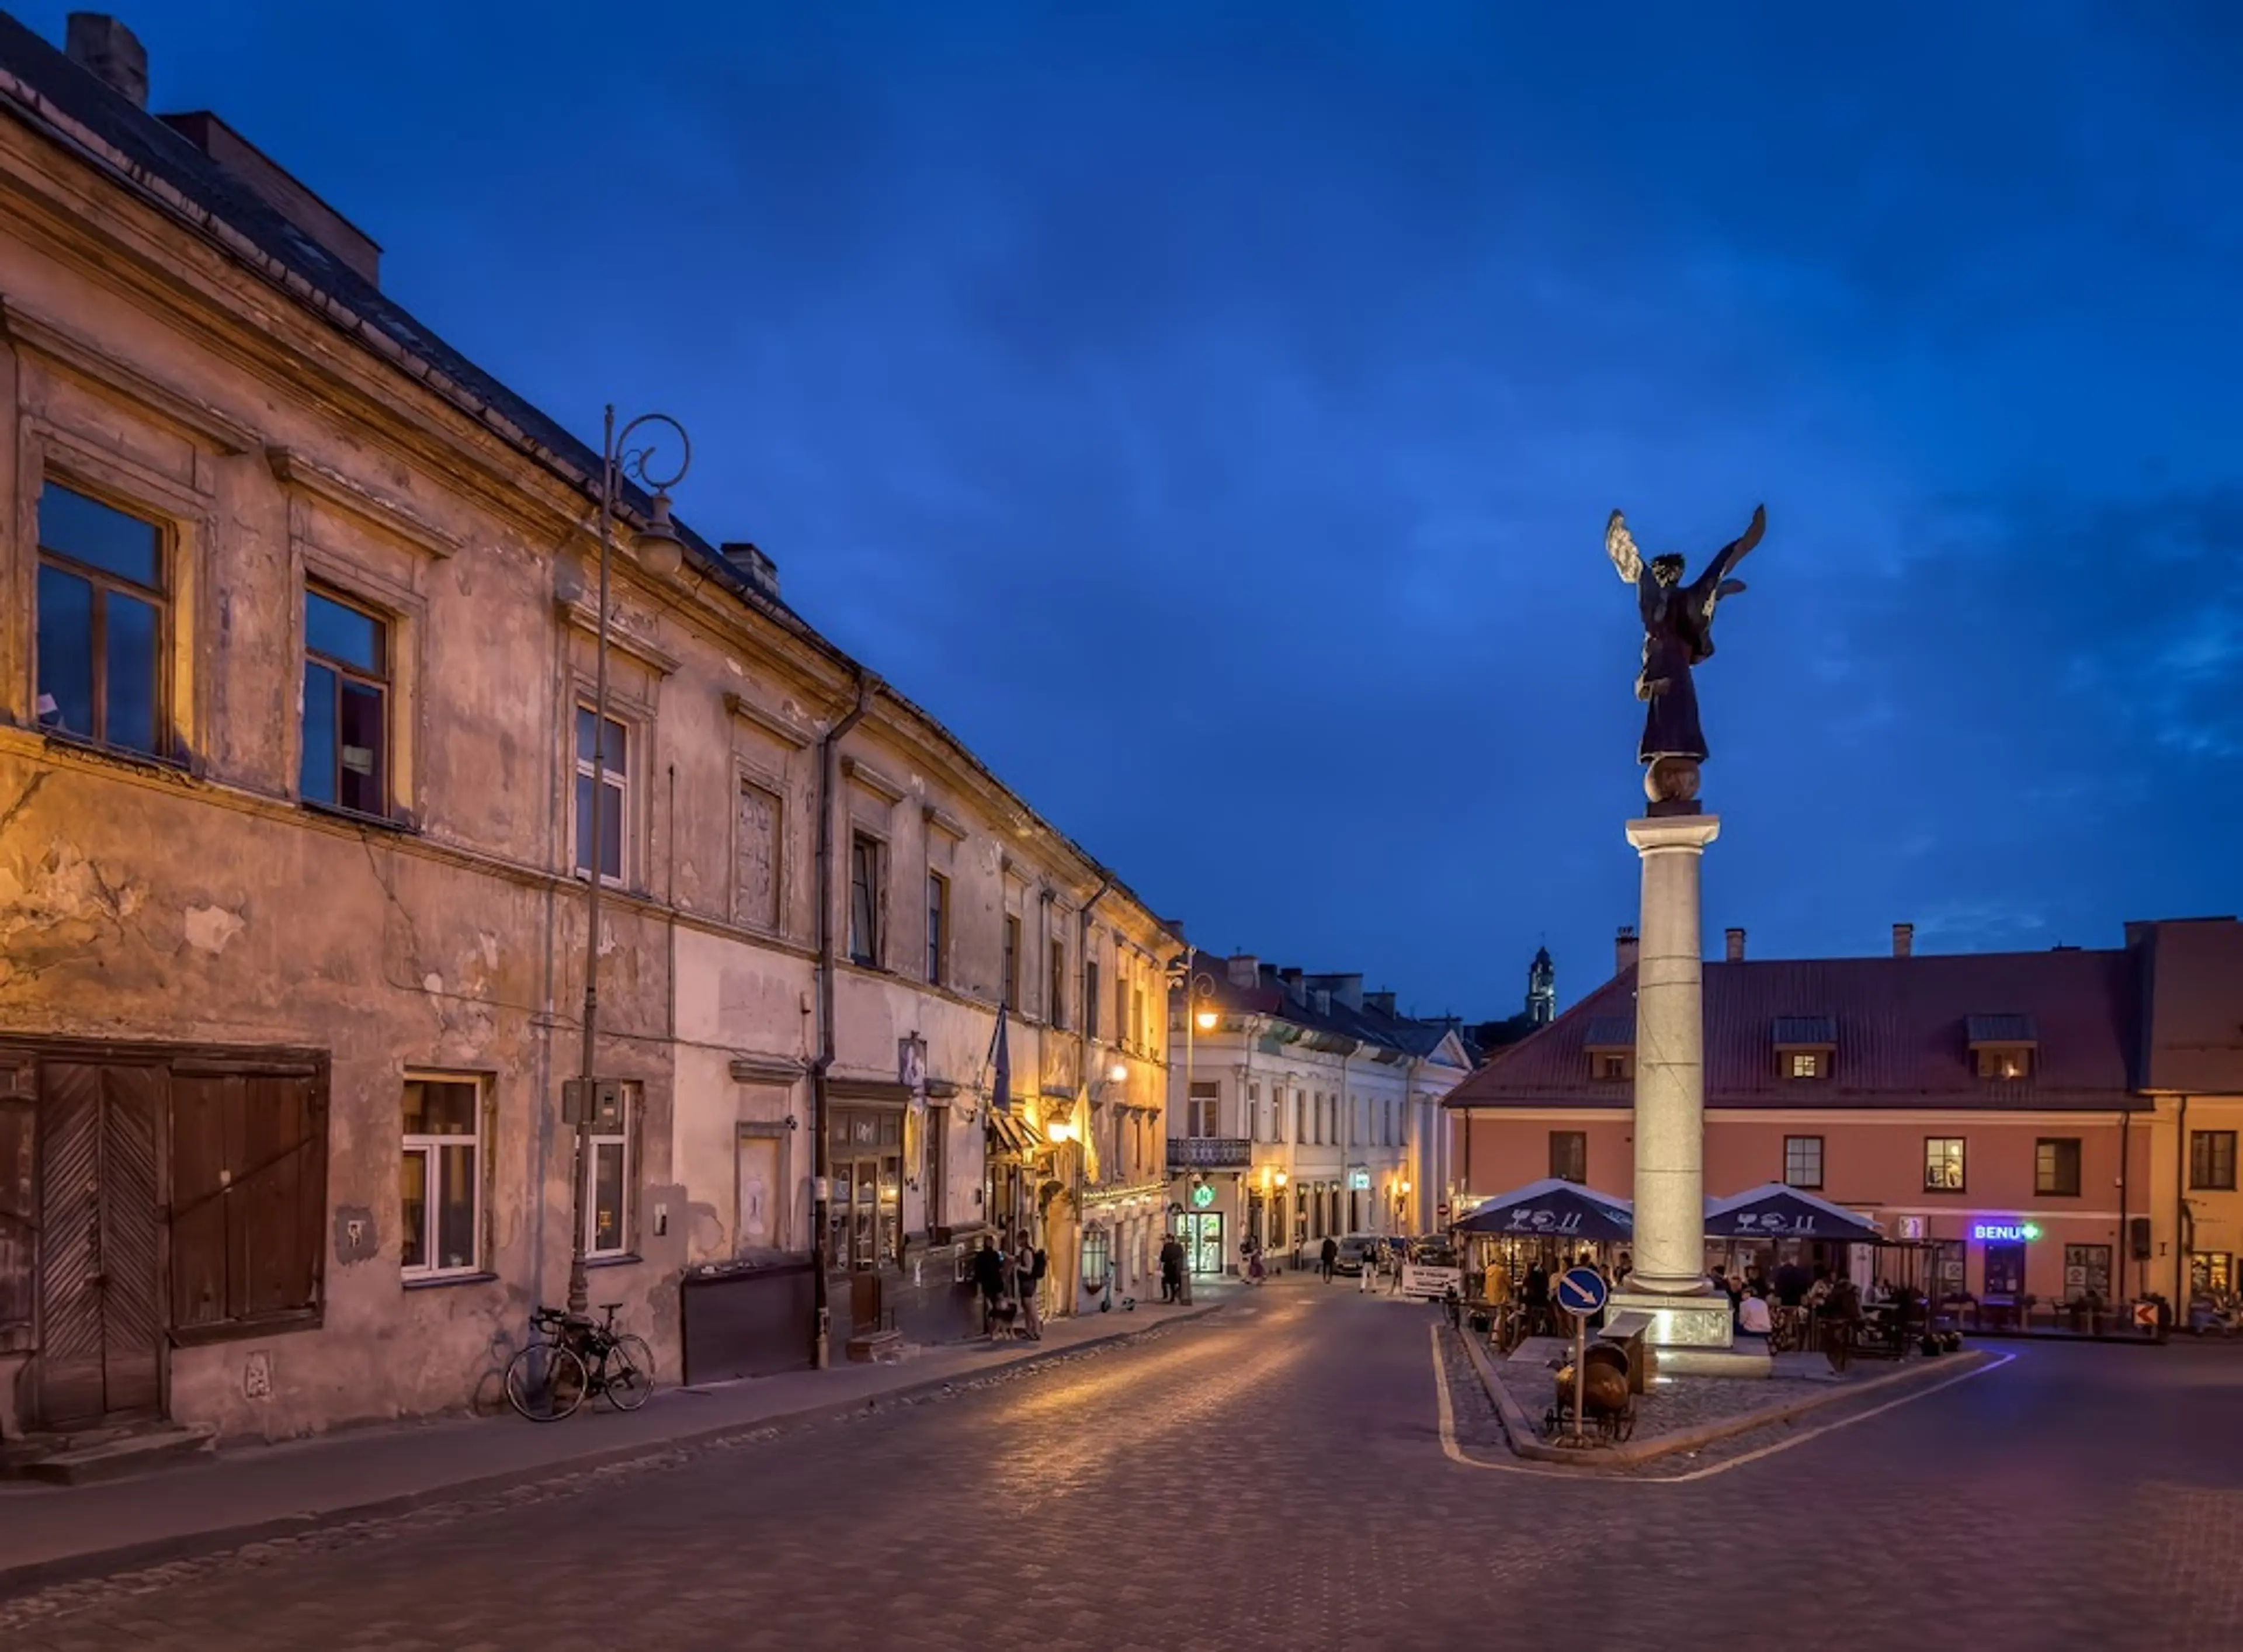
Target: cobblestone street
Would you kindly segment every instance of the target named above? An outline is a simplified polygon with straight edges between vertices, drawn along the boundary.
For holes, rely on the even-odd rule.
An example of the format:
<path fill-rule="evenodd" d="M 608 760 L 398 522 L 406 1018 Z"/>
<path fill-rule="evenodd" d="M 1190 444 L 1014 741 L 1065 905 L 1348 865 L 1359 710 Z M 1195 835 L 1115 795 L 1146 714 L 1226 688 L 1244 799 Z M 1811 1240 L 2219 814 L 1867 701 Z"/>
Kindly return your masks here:
<path fill-rule="evenodd" d="M 1853 1423 L 1806 1419 L 1782 1450 L 1765 1435 L 1627 1480 L 1561 1479 L 1508 1459 L 1459 1360 L 1449 1362 L 1452 1449 L 1445 1449 L 1431 1314 L 1416 1306 L 1287 1281 L 1211 1317 L 957 1395 L 730 1446 L 672 1454 L 495 1497 L 0 1603 L 0 1639 L 12 1649 L 516 1649 L 578 1642 L 610 1648 L 1371 1648 L 1547 1646 L 1640 1621 L 1660 1648 L 1846 1644 L 1966 1649 L 2156 1646 L 2167 1652 L 2243 1643 L 2235 1559 L 2243 1539 L 2243 1441 L 2226 1423 L 2243 1389 L 2243 1359 L 2226 1348 L 2018 1347 L 2013 1363 Z"/>

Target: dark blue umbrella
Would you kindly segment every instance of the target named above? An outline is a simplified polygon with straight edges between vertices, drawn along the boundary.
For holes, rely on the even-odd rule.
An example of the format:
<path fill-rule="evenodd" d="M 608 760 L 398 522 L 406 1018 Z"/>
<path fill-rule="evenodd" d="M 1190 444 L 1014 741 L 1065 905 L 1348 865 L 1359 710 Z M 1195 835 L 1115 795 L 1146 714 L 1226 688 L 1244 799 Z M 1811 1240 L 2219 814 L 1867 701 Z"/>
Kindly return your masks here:
<path fill-rule="evenodd" d="M 1552 1177 L 1492 1197 L 1453 1226 L 1456 1231 L 1480 1236 L 1533 1238 L 1537 1237 L 1596 1243 L 1628 1240 L 1632 1236 L 1632 1208 L 1627 1201 Z"/>
<path fill-rule="evenodd" d="M 1768 1183 L 1721 1200 L 1708 1201 L 1704 1230 L 1707 1237 L 1715 1238 L 1802 1239 L 1848 1243 L 1873 1243 L 1881 1237 L 1874 1224 L 1851 1210 L 1782 1183 Z"/>

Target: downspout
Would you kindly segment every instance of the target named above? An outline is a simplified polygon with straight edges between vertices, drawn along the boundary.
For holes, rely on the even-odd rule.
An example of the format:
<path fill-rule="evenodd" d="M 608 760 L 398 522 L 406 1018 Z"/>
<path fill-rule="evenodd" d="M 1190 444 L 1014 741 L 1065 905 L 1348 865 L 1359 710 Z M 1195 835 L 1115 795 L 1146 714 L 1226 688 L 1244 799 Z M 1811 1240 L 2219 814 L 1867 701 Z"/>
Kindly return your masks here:
<path fill-rule="evenodd" d="M 1431 1225 L 1423 1216 L 1432 1180 L 1425 1159 L 1426 1132 L 1413 1129 L 1416 1121 L 1415 1080 L 1423 1060 L 1412 1055 L 1405 1065 L 1402 1110 L 1402 1175 L 1412 1183 L 1413 1196 L 1405 1196 L 1405 1209 L 1411 1210 L 1411 1224 L 1420 1233 L 1431 1231 Z M 1418 1160 L 1412 1174 L 1411 1157 L 1411 1138 L 1414 1133 L 1418 1138 Z"/>
<path fill-rule="evenodd" d="M 2130 1299 L 2127 1273 L 2132 1251 L 2130 1218 L 2131 1098 L 2122 1101 L 2119 1116 L 2121 1156 L 2118 1183 L 2120 1196 L 2118 1244 L 2119 1264 L 2116 1279 L 2118 1301 Z M 2106 1311 L 2117 1308 L 2117 1302 L 2105 1305 Z"/>
<path fill-rule="evenodd" d="M 1080 1123 L 1085 1143 L 1095 1123 L 1092 1101 L 1094 1083 L 1104 1083 L 1103 1075 L 1093 1078 L 1088 1026 L 1093 1008 L 1088 986 L 1090 920 L 1093 908 L 1114 887 L 1112 873 L 1102 871 L 1099 886 L 1078 913 L 1078 943 L 1075 977 L 1081 1000 L 1077 1016 L 1078 1075 L 1081 1086 Z M 1067 1313 L 1071 1316 L 1081 1294 L 1081 1264 L 1082 1234 L 1086 1227 L 1080 1181 L 1077 1194 L 1077 1239 L 1074 1254 L 1057 1272 L 1067 1288 Z M 1119 1251 L 1118 1236 L 1109 1226 L 1108 1281 Z M 1119 1160 L 1119 1128 L 1115 1132 L 1116 1154 L 1104 1156 L 1107 1165 Z M 1087 1149 L 1078 1149 L 1078 1163 L 1087 1168 Z"/>
<path fill-rule="evenodd" d="M 835 938 L 832 915 L 833 847 L 837 825 L 839 743 L 868 712 L 879 678 L 855 666 L 857 695 L 854 707 L 830 727 L 819 741 L 817 816 L 819 833 L 815 859 L 818 1044 L 811 1069 L 812 1150 L 813 1368 L 822 1370 L 830 1365 L 830 1306 L 828 1289 L 829 1177 L 828 1072 L 835 1058 Z"/>
<path fill-rule="evenodd" d="M 2187 1123 L 2189 1096 L 2181 1096 L 2178 1115 L 2175 1168 L 2176 1222 L 2173 1243 L 2173 1287 L 2171 1300 L 2176 1319 L 2183 1312 L 2188 1298 L 2185 1293 L 2190 1244 L 2190 1215 L 2186 1196 L 2190 1145 Z"/>

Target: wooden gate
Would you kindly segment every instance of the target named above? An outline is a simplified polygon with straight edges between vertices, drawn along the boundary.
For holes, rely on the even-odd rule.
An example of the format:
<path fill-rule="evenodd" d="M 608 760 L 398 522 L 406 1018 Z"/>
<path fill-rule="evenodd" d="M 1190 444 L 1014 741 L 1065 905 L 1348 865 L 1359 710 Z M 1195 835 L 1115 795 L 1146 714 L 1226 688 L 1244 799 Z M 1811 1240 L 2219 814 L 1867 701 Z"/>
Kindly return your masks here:
<path fill-rule="evenodd" d="M 162 1403 L 158 1157 L 163 1073 L 152 1067 L 43 1062 L 39 1157 L 41 1344 L 36 1420 L 44 1427 L 63 1429 L 158 1414 Z"/>

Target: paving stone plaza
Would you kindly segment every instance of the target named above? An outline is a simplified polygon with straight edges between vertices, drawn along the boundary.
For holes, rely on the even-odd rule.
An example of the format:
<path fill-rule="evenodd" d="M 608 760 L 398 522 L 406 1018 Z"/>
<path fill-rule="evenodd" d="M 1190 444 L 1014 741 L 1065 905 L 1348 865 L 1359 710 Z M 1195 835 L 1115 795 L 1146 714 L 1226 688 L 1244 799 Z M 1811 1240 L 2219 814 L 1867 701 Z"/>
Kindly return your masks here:
<path fill-rule="evenodd" d="M 2243 1521 L 2243 1443 L 2224 1423 L 2243 1386 L 2243 1352 L 2225 1345 L 2015 1347 L 2016 1359 L 1896 1405 L 1872 1395 L 1777 1429 L 1593 1480 L 1520 1462 L 1505 1451 L 1492 1406 L 1431 1310 L 1290 1278 L 1201 1318 L 918 1404 L 869 1406 L 852 1420 L 646 1459 L 492 1496 L 0 1601 L 0 1640 L 12 1649 L 516 1649 L 580 1639 L 621 1648 L 1359 1648 L 1556 1644 L 1657 1609 L 1661 1647 L 1860 1646 L 2226 1649 L 2243 1642 L 2243 1598 L 2233 1562 Z"/>

